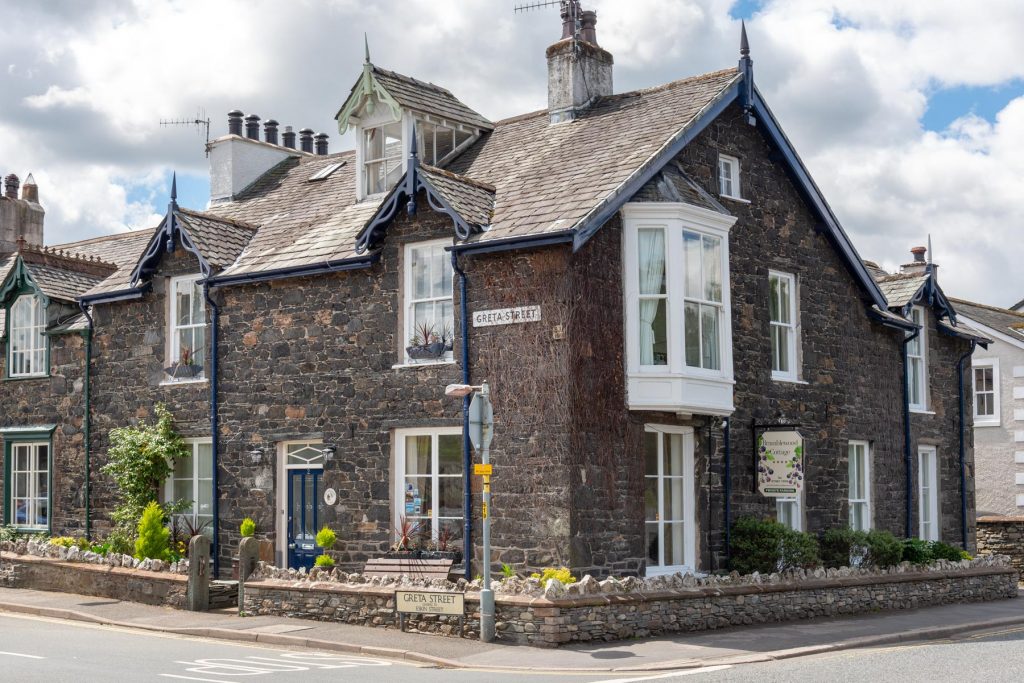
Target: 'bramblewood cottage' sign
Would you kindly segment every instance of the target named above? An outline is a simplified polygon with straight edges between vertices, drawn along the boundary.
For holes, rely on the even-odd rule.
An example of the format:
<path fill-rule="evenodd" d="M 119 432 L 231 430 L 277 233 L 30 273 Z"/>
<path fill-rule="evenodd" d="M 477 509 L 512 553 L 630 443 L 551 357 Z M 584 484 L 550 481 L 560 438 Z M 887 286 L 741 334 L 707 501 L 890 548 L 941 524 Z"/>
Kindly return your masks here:
<path fill-rule="evenodd" d="M 797 495 L 802 488 L 803 480 L 803 436 L 797 431 L 766 431 L 758 437 L 757 462 L 759 492 L 768 497 L 788 497 Z"/>

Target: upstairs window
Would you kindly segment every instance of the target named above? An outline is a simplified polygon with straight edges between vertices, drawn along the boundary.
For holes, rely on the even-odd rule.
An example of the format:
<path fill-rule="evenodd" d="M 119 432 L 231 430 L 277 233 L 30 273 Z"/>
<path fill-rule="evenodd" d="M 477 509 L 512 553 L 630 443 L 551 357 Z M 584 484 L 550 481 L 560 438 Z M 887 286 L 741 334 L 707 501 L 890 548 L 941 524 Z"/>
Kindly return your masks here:
<path fill-rule="evenodd" d="M 46 309 L 41 298 L 30 293 L 17 298 L 10 310 L 8 373 L 9 377 L 21 377 L 44 376 L 47 372 L 46 361 Z"/>
<path fill-rule="evenodd" d="M 416 124 L 417 128 L 418 154 L 422 163 L 436 166 L 442 164 L 461 145 L 472 137 L 472 133 L 437 124 L 422 120 L 417 120 Z"/>
<path fill-rule="evenodd" d="M 667 308 L 668 298 L 665 265 L 665 231 L 661 229 L 644 228 L 638 230 L 639 308 L 640 366 L 664 366 L 668 364 Z"/>
<path fill-rule="evenodd" d="M 914 307 L 911 312 L 911 320 L 921 328 L 916 337 L 907 342 L 907 379 L 909 391 L 909 403 L 912 410 L 927 411 L 927 339 L 925 322 L 926 318 L 924 309 L 920 307 Z"/>
<path fill-rule="evenodd" d="M 769 272 L 769 283 L 770 340 L 772 360 L 772 379 L 797 381 L 797 315 L 795 279 L 793 275 L 777 272 Z"/>
<path fill-rule="evenodd" d="M 167 373 L 173 381 L 202 380 L 205 376 L 206 324 L 206 306 L 202 288 L 199 282 L 202 275 L 191 275 L 170 279 L 170 319 L 168 344 L 169 354 Z"/>
<path fill-rule="evenodd" d="M 999 426 L 1001 422 L 1000 417 L 1000 407 L 998 359 L 978 359 L 972 360 L 974 422 L 975 426 Z"/>
<path fill-rule="evenodd" d="M 452 359 L 454 326 L 453 297 L 453 271 L 450 258 L 443 248 L 449 243 L 448 239 L 431 242 L 408 244 L 405 250 L 406 267 L 405 272 L 405 328 L 408 342 L 406 348 L 407 362 L 426 362 Z"/>
<path fill-rule="evenodd" d="M 402 123 L 399 121 L 363 130 L 363 170 L 365 193 L 369 195 L 385 193 L 395 186 L 403 173 L 402 146 Z"/>
<path fill-rule="evenodd" d="M 741 198 L 740 187 L 740 165 L 739 160 L 735 157 L 724 155 L 719 155 L 718 162 L 719 191 L 721 196 L 738 199 Z"/>
<path fill-rule="evenodd" d="M 721 328 L 723 311 L 722 260 L 722 241 L 719 237 L 683 230 L 684 270 L 684 311 L 685 359 L 687 367 L 718 371 L 721 367 Z"/>

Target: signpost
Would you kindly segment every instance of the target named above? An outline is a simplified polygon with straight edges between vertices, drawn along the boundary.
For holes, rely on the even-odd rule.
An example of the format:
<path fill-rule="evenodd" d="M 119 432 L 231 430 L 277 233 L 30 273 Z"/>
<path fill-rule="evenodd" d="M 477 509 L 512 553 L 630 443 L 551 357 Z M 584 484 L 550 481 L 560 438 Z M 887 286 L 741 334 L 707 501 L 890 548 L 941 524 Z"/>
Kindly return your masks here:
<path fill-rule="evenodd" d="M 802 488 L 804 477 L 803 452 L 803 436 L 795 429 L 785 431 L 765 431 L 757 439 L 756 461 L 758 476 L 758 488 L 762 495 L 769 497 L 792 497 L 798 495 Z"/>
<path fill-rule="evenodd" d="M 480 634 L 482 641 L 489 642 L 493 640 L 495 632 L 495 610 L 494 595 L 491 588 L 490 567 L 491 546 L 490 541 L 490 521 L 489 510 L 491 501 L 490 482 L 491 466 L 489 462 L 489 447 L 493 437 L 493 410 L 489 397 L 489 386 L 485 381 L 474 395 L 469 408 L 470 437 L 474 447 L 480 452 L 482 462 L 480 474 L 483 478 L 482 510 L 483 524 L 483 585 L 480 592 L 480 619 L 481 623 Z"/>

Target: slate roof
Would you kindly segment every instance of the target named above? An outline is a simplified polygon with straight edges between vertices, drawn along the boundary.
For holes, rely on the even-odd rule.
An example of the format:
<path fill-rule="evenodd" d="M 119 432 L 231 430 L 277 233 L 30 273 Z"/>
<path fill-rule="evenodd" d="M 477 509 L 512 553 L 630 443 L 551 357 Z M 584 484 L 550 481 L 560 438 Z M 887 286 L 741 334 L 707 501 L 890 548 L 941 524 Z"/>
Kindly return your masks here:
<path fill-rule="evenodd" d="M 977 330 L 961 322 L 953 323 L 947 318 L 943 318 L 937 321 L 937 326 L 939 330 L 953 336 L 969 340 L 986 346 L 993 341 Z"/>
<path fill-rule="evenodd" d="M 1024 313 L 1018 313 L 1010 310 L 955 298 L 950 298 L 951 303 L 956 307 L 957 311 L 965 317 L 978 324 L 1007 335 L 1024 343 Z"/>
<path fill-rule="evenodd" d="M 875 278 L 879 285 L 891 308 L 902 308 L 909 304 L 928 280 L 928 274 L 893 274 Z"/>
<path fill-rule="evenodd" d="M 379 84 L 402 106 L 421 112 L 430 113 L 486 130 L 493 128 L 493 123 L 463 103 L 445 88 L 373 66 L 372 72 Z"/>
<path fill-rule="evenodd" d="M 246 223 L 205 213 L 179 208 L 177 219 L 192 239 L 196 247 L 210 265 L 218 270 L 234 264 L 258 229 Z"/>
<path fill-rule="evenodd" d="M 632 197 L 630 201 L 645 202 L 681 202 L 697 206 L 726 215 L 731 215 L 727 209 L 690 177 L 675 163 L 670 163 L 660 172 L 646 184 Z"/>
<path fill-rule="evenodd" d="M 420 167 L 423 175 L 438 192 L 467 223 L 478 226 L 489 226 L 493 216 L 495 200 L 495 187 L 437 168 L 425 165 Z"/>
<path fill-rule="evenodd" d="M 104 280 L 102 276 L 79 272 L 46 264 L 26 262 L 25 266 L 31 278 L 46 296 L 55 299 L 72 302 L 78 297 Z"/>
<path fill-rule="evenodd" d="M 57 245 L 57 247 L 87 255 L 102 256 L 104 260 L 114 264 L 118 269 L 104 280 L 81 295 L 83 296 L 120 291 L 130 288 L 131 273 L 153 236 L 155 229 L 143 229 L 96 238 L 80 242 Z"/>

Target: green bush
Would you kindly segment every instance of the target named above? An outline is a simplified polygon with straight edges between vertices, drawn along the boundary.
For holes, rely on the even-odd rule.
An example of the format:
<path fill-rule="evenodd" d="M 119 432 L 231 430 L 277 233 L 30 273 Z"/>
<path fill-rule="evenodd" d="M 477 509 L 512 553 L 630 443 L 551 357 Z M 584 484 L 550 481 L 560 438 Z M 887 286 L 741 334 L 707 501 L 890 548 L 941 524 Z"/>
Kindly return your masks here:
<path fill-rule="evenodd" d="M 546 568 L 540 573 L 535 573 L 531 574 L 531 578 L 538 579 L 542 586 L 546 586 L 549 579 L 555 579 L 566 585 L 571 583 L 575 583 L 577 579 L 572 575 L 570 570 L 564 566 L 560 568 Z"/>
<path fill-rule="evenodd" d="M 323 554 L 316 557 L 315 562 L 315 566 L 318 567 L 329 568 L 335 565 L 333 558 L 325 554 Z"/>
<path fill-rule="evenodd" d="M 929 548 L 932 560 L 937 560 L 942 559 L 957 562 L 964 558 L 962 556 L 963 551 L 959 548 L 940 541 L 935 541 L 930 543 Z"/>
<path fill-rule="evenodd" d="M 906 561 L 915 564 L 927 564 L 933 559 L 929 543 L 920 539 L 906 539 L 903 541 L 902 556 L 902 561 Z"/>
<path fill-rule="evenodd" d="M 882 530 L 871 530 L 866 535 L 867 553 L 866 560 L 869 565 L 884 568 L 896 565 L 902 560 L 903 549 L 902 542 L 889 532 Z"/>
<path fill-rule="evenodd" d="M 822 564 L 828 568 L 839 568 L 859 564 L 868 554 L 868 541 L 866 533 L 848 528 L 829 529 L 821 535 L 820 543 Z"/>
<path fill-rule="evenodd" d="M 253 536 L 256 530 L 256 526 L 255 521 L 247 517 L 242 522 L 240 526 L 240 532 L 242 537 L 249 537 Z"/>
<path fill-rule="evenodd" d="M 820 565 L 819 544 L 815 537 L 806 533 L 794 531 L 773 520 L 761 520 L 751 517 L 742 517 L 735 522 L 731 531 L 731 568 L 743 574 L 757 572 L 765 574 L 797 568 L 811 568 Z"/>
<path fill-rule="evenodd" d="M 170 530 L 164 526 L 164 511 L 154 500 L 148 504 L 144 510 L 138 524 L 138 535 L 135 545 L 135 556 L 139 559 L 154 559 L 165 560 L 169 558 L 169 544 Z"/>
<path fill-rule="evenodd" d="M 778 571 L 782 571 L 799 568 L 812 568 L 820 565 L 820 550 L 817 538 L 812 534 L 794 531 L 787 528 L 783 536 L 780 557 L 780 562 Z"/>
<path fill-rule="evenodd" d="M 316 535 L 316 541 L 317 545 L 326 551 L 332 548 L 336 542 L 337 538 L 335 532 L 325 525 Z"/>
<path fill-rule="evenodd" d="M 502 563 L 501 567 L 501 571 L 504 578 L 510 578 L 515 576 L 515 572 L 511 565 L 506 563 Z"/>

